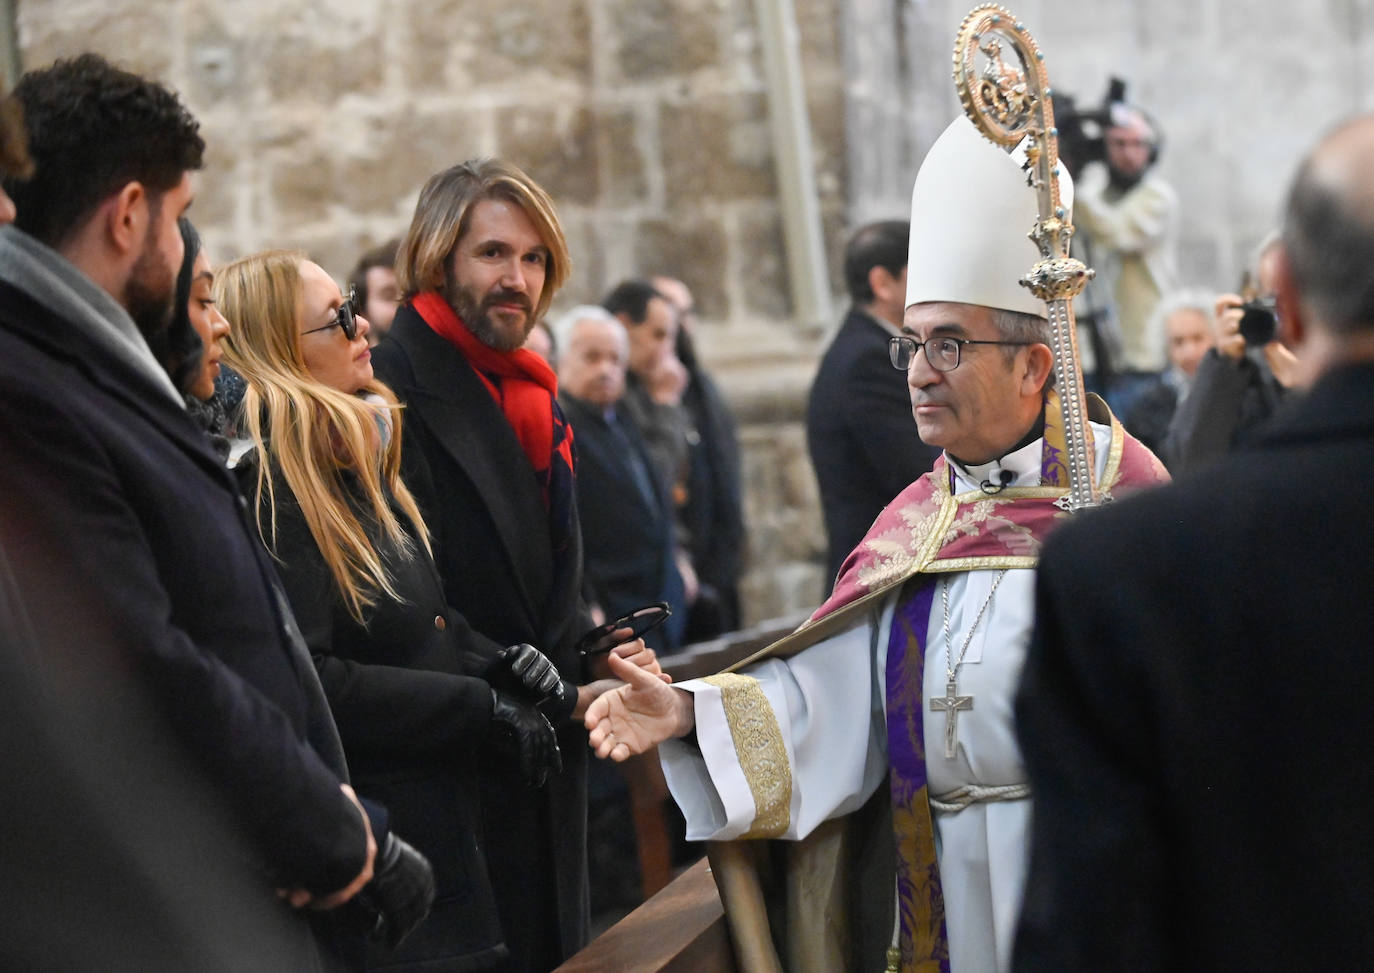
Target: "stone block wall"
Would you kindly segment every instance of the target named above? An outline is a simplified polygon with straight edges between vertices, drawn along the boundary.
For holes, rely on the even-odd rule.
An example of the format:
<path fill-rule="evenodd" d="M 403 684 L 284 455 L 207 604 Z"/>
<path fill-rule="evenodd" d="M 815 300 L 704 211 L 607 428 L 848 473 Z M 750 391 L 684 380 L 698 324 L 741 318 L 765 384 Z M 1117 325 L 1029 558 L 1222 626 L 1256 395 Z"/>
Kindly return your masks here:
<path fill-rule="evenodd" d="M 828 330 L 823 323 L 793 319 L 755 0 L 32 0 L 19 0 L 17 26 L 24 67 L 90 48 L 173 84 L 201 120 L 211 149 L 193 215 L 218 260 L 269 246 L 301 247 L 340 278 L 360 251 L 405 229 L 421 183 L 436 170 L 474 155 L 505 155 L 532 173 L 554 195 L 572 246 L 575 273 L 553 309 L 598 298 L 621 278 L 638 273 L 673 272 L 693 286 L 703 324 L 698 346 L 738 412 L 744 446 L 750 558 L 745 590 L 750 622 L 812 605 L 822 596 L 824 540 L 802 425 L 803 399 Z M 1188 283 L 1232 287 L 1249 249 L 1276 220 L 1281 193 L 1301 152 L 1332 120 L 1374 105 L 1374 19 L 1367 0 L 1332 0 L 1317 6 L 1265 0 L 1239 5 L 1217 0 L 1101 0 L 1021 0 L 1011 5 L 1041 42 L 1055 86 L 1095 105 L 1112 73 L 1162 122 L 1168 140 L 1160 169 L 1184 202 L 1180 263 Z M 843 303 L 839 259 L 849 229 L 869 220 L 905 216 L 918 160 L 958 109 L 949 73 L 953 35 L 972 0 L 794 0 L 819 203 L 837 321 Z"/>

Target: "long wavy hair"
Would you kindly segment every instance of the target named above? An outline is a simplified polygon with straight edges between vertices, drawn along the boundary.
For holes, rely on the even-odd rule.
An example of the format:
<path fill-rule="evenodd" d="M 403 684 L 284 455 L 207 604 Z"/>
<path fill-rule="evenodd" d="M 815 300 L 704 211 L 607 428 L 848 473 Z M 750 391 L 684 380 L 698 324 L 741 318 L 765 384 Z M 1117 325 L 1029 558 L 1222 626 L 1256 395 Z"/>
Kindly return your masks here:
<path fill-rule="evenodd" d="M 247 380 L 241 423 L 264 459 L 257 467 L 257 528 L 276 557 L 276 505 L 270 465 L 274 463 L 298 502 L 308 526 L 351 615 L 361 623 L 365 611 L 382 596 L 400 600 L 367 528 L 350 504 L 345 472 L 354 474 L 362 489 L 365 512 L 397 550 L 414 557 L 414 545 L 387 501 L 387 489 L 413 523 L 420 541 L 429 549 L 428 533 L 413 497 L 400 478 L 401 416 L 396 398 L 389 388 L 375 379 L 363 389 L 383 399 L 385 412 L 356 395 L 338 391 L 312 378 L 304 362 L 298 330 L 304 297 L 300 268 L 307 255 L 298 251 L 271 250 L 241 258 L 218 270 L 214 286 L 215 300 L 234 326 L 225 348 L 225 360 Z M 392 426 L 389 438 L 379 429 L 379 415 Z"/>

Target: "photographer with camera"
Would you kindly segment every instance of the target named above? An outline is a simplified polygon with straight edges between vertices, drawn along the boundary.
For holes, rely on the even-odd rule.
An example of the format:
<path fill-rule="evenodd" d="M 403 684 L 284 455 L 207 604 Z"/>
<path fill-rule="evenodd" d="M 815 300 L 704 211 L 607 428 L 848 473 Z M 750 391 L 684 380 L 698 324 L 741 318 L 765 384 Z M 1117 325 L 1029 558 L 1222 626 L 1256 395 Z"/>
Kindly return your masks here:
<path fill-rule="evenodd" d="M 1083 116 L 1101 128 L 1101 140 L 1090 139 L 1078 147 L 1070 164 L 1083 167 L 1077 178 L 1074 219 L 1078 234 L 1075 249 L 1097 273 L 1085 294 L 1084 302 L 1107 310 L 1105 323 L 1100 314 L 1097 373 L 1106 380 L 1106 399 L 1118 416 L 1127 413 L 1136 397 L 1155 379 L 1165 364 L 1160 355 L 1164 336 L 1150 325 L 1160 297 L 1176 286 L 1174 257 L 1178 202 L 1173 188 L 1151 172 L 1159 156 L 1160 141 L 1157 129 L 1144 112 L 1124 101 L 1124 84 L 1114 80 L 1103 111 Z"/>
<path fill-rule="evenodd" d="M 1297 360 L 1276 338 L 1277 320 L 1274 303 L 1279 237 L 1272 233 L 1259 247 L 1242 291 L 1247 295 L 1221 294 L 1215 301 L 1216 346 L 1204 356 L 1197 370 L 1190 395 L 1179 406 L 1162 447 L 1163 459 L 1175 475 L 1204 466 L 1227 453 L 1242 434 L 1271 415 L 1296 381 Z"/>

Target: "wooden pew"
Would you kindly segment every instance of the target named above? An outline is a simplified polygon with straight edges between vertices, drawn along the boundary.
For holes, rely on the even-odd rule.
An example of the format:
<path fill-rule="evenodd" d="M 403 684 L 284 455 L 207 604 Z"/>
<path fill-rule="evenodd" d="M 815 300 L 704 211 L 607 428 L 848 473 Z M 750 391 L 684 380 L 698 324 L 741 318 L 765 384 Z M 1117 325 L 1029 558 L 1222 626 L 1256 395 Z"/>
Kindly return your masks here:
<path fill-rule="evenodd" d="M 704 858 L 558 968 L 555 973 L 706 973 L 738 973 L 720 899 L 707 861 Z"/>

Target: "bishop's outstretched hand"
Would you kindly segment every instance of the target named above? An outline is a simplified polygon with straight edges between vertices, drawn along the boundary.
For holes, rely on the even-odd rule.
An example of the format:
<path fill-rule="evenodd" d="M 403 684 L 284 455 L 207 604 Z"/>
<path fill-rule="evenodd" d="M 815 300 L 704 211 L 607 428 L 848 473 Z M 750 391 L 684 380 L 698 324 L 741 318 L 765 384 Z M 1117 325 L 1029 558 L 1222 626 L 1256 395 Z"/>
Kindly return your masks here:
<path fill-rule="evenodd" d="M 613 654 L 607 661 L 614 675 L 626 683 L 602 694 L 590 704 L 583 720 L 589 732 L 589 743 L 598 757 L 620 762 L 633 755 L 645 752 L 666 739 L 683 736 L 694 727 L 694 714 L 691 694 L 674 688 L 653 673 Z"/>

